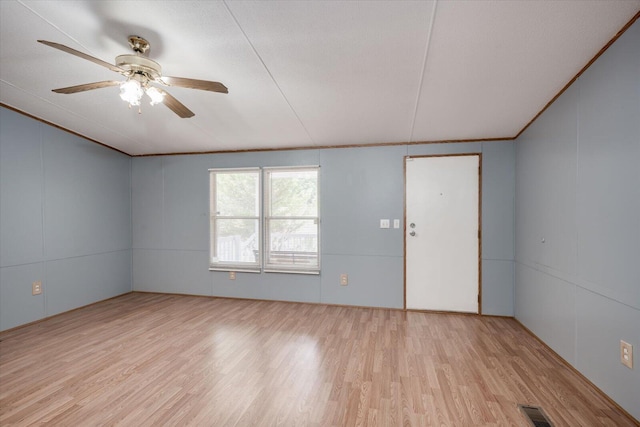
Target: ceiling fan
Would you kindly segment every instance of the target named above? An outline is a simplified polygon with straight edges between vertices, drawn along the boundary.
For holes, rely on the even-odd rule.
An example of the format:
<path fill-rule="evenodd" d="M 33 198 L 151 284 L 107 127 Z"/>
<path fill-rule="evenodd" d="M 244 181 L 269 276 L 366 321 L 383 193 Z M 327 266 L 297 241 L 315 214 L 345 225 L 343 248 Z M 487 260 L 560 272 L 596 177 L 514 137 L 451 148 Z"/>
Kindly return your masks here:
<path fill-rule="evenodd" d="M 150 47 L 149 42 L 140 36 L 129 36 L 128 41 L 135 54 L 127 54 L 116 56 L 114 65 L 61 44 L 43 40 L 37 40 L 41 43 L 90 61 L 116 72 L 126 77 L 126 81 L 109 80 L 56 89 L 52 92 L 69 94 L 107 87 L 120 86 L 120 97 L 131 106 L 139 106 L 144 93 L 151 99 L 151 105 L 163 103 L 181 118 L 188 118 L 195 115 L 192 111 L 163 89 L 152 85 L 154 83 L 164 86 L 172 86 L 223 93 L 228 93 L 228 89 L 221 83 L 217 82 L 178 77 L 163 76 L 160 64 L 148 58 L 147 53 Z"/>

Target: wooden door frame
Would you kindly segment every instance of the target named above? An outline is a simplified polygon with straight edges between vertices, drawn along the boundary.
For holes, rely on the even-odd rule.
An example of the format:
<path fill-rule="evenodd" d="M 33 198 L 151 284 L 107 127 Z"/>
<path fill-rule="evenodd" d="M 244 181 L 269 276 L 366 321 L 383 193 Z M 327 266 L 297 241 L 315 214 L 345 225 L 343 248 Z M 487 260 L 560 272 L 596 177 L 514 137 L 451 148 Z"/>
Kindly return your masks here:
<path fill-rule="evenodd" d="M 472 152 L 470 153 L 438 154 L 430 155 L 408 155 L 403 158 L 404 189 L 403 200 L 403 221 L 404 225 L 403 230 L 403 280 L 404 284 L 403 291 L 403 301 L 404 311 L 429 311 L 423 310 L 407 309 L 407 227 L 406 223 L 407 219 L 407 160 L 417 158 L 451 157 L 474 156 L 478 156 L 478 311 L 477 315 L 482 315 L 482 152 Z"/>

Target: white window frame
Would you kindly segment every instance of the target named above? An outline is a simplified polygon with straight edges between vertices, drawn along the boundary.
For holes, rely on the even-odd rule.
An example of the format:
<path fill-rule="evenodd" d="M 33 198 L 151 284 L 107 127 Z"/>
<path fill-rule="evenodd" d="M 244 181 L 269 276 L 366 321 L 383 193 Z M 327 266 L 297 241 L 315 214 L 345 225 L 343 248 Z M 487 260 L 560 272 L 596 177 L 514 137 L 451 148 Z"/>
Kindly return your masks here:
<path fill-rule="evenodd" d="M 320 274 L 321 266 L 321 256 L 320 181 L 320 166 L 288 166 L 287 167 L 217 168 L 209 169 L 210 178 L 209 201 L 209 271 L 233 271 L 277 273 Z M 317 216 L 303 216 L 299 217 L 285 216 L 268 216 L 267 208 L 269 201 L 269 194 L 267 174 L 272 171 L 301 171 L 304 170 L 317 170 L 317 181 L 318 209 Z M 314 220 L 317 225 L 317 266 L 277 264 L 268 265 L 269 244 L 268 223 L 269 219 L 289 219 Z M 219 216 L 216 211 L 215 200 L 215 176 L 219 173 L 240 173 L 243 172 L 258 172 L 258 196 L 259 204 L 258 209 L 259 217 L 237 216 Z M 236 263 L 230 262 L 220 262 L 215 259 L 217 249 L 216 222 L 217 218 L 224 219 L 258 219 L 258 249 L 259 253 L 257 257 L 256 263 L 240 262 Z"/>
<path fill-rule="evenodd" d="M 320 251 L 321 244 L 320 191 L 320 166 L 294 166 L 290 167 L 263 167 L 263 240 L 264 244 L 262 258 L 264 272 L 315 274 L 319 274 L 321 267 L 321 256 Z M 292 264 L 269 264 L 270 254 L 270 229 L 269 224 L 270 220 L 287 220 L 285 219 L 298 220 L 313 220 L 317 228 L 317 266 L 300 265 Z M 270 180 L 269 176 L 270 172 L 291 172 L 306 171 L 311 170 L 316 171 L 317 176 L 316 189 L 318 199 L 317 204 L 318 211 L 316 216 L 279 216 L 271 215 L 270 208 Z"/>
<path fill-rule="evenodd" d="M 263 234 L 262 229 L 262 173 L 260 168 L 214 168 L 209 170 L 210 179 L 209 204 L 209 225 L 210 229 L 209 238 L 209 269 L 213 271 L 217 270 L 224 271 L 235 271 L 260 272 L 262 265 L 262 238 Z M 258 216 L 225 216 L 219 215 L 215 204 L 216 198 L 216 178 L 217 174 L 223 174 L 244 173 L 256 173 L 258 177 L 258 183 L 257 187 L 258 195 Z M 216 223 L 218 219 L 246 219 L 257 220 L 258 226 L 258 230 L 257 234 L 258 242 L 257 246 L 259 253 L 255 263 L 251 262 L 238 262 L 216 261 L 217 249 Z"/>

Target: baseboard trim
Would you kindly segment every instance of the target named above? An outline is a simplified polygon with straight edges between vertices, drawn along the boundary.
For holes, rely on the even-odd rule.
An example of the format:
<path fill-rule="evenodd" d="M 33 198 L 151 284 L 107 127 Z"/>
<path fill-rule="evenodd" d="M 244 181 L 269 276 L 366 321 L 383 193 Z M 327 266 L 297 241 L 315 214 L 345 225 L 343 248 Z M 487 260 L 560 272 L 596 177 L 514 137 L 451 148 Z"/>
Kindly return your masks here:
<path fill-rule="evenodd" d="M 512 319 L 515 317 L 511 315 L 502 315 L 478 313 L 453 312 L 445 311 L 420 310 L 403 308 L 376 306 L 355 305 L 308 301 L 298 301 L 271 299 L 226 296 L 191 294 L 168 292 L 134 290 L 132 293 L 187 296 L 196 297 L 251 301 L 274 302 L 300 304 L 323 305 L 335 307 L 374 309 L 384 309 L 398 311 L 421 313 L 441 314 L 452 315 L 460 315 L 502 318 L 508 318 Z"/>
<path fill-rule="evenodd" d="M 1 331 L 0 332 L 0 340 L 3 340 L 3 335 L 17 330 L 23 328 L 36 324 L 40 323 L 47 320 L 55 318 L 62 315 L 82 309 L 101 303 L 107 301 L 127 295 L 133 293 L 133 291 L 129 291 L 124 293 L 111 297 L 78 307 L 49 316 L 41 318 L 31 322 L 20 325 Z"/>
<path fill-rule="evenodd" d="M 152 294 L 197 297 L 216 299 L 223 299 L 260 302 L 273 302 L 295 304 L 323 305 L 327 306 L 338 307 L 364 309 L 383 309 L 397 311 L 407 311 L 402 308 L 371 306 L 348 305 L 344 304 L 337 304 L 321 302 L 305 301 L 294 301 L 288 300 L 268 299 L 226 296 L 208 295 L 191 294 L 164 292 L 146 291 L 135 290 L 131 293 Z"/>
<path fill-rule="evenodd" d="M 544 341 L 528 328 L 518 319 L 514 317 L 514 320 L 528 333 L 559 359 L 566 367 L 591 386 L 608 402 L 617 410 L 637 426 L 640 427 L 640 421 L 635 418 L 590 380 L 547 344 Z"/>
<path fill-rule="evenodd" d="M 172 295 L 196 297 L 254 301 L 274 302 L 302 304 L 324 305 L 328 306 L 349 308 L 382 309 L 409 312 L 416 312 L 440 314 L 454 314 L 489 317 L 514 318 L 513 316 L 470 313 L 447 312 L 441 311 L 430 311 L 416 310 L 401 308 L 373 306 L 365 306 L 303 301 L 278 300 L 223 296 L 190 294 L 165 292 L 147 291 L 133 290 L 106 299 L 97 301 L 86 305 L 77 307 L 54 315 L 45 317 L 1 331 L 0 332 L 0 342 L 3 335 L 25 327 L 30 326 L 61 315 L 88 307 L 109 300 L 133 293 L 155 294 L 162 295 Z"/>

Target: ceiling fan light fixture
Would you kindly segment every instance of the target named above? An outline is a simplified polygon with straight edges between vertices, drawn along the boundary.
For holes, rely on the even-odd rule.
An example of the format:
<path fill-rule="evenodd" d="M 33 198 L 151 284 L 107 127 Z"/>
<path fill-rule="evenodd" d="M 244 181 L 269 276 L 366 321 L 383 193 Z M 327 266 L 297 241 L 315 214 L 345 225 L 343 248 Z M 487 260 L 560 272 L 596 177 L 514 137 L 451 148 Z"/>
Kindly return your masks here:
<path fill-rule="evenodd" d="M 155 87 L 151 86 L 146 88 L 146 93 L 150 99 L 150 105 L 155 105 L 163 102 L 165 94 L 161 91 Z"/>
<path fill-rule="evenodd" d="M 135 79 L 129 79 L 120 85 L 120 95 L 121 99 L 133 106 L 138 106 L 144 93 L 141 83 Z"/>
<path fill-rule="evenodd" d="M 138 113 L 141 114 L 141 101 L 145 93 L 149 96 L 151 105 L 163 103 L 173 112 L 181 118 L 193 117 L 194 113 L 165 90 L 150 86 L 151 82 L 163 86 L 173 86 L 222 93 L 228 93 L 227 87 L 219 82 L 179 77 L 163 77 L 161 65 L 145 56 L 151 46 L 144 38 L 137 36 L 129 36 L 129 43 L 135 54 L 128 54 L 120 55 L 115 58 L 116 65 L 114 65 L 61 44 L 44 40 L 38 40 L 38 42 L 51 47 L 95 63 L 104 67 L 125 77 L 127 81 L 121 82 L 111 80 L 73 86 L 52 90 L 56 93 L 69 94 L 107 87 L 120 86 L 120 97 L 131 106 L 138 106 Z"/>

